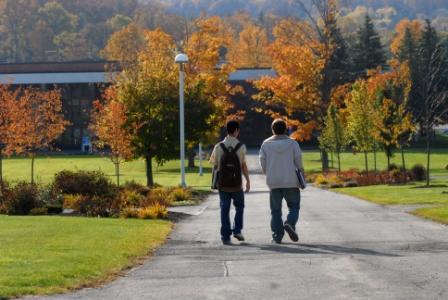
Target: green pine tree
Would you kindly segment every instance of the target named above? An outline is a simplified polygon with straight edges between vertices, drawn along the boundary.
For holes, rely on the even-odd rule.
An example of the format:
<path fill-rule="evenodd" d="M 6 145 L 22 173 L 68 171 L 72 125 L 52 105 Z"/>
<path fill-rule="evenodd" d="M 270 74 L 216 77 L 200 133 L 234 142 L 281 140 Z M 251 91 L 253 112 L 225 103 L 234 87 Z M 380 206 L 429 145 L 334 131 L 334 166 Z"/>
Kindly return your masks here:
<path fill-rule="evenodd" d="M 385 52 L 379 36 L 374 27 L 372 20 L 368 14 L 366 14 L 365 19 L 364 26 L 360 28 L 357 34 L 357 38 L 353 50 L 353 58 L 354 64 L 356 71 L 363 72 L 370 69 L 373 69 L 379 66 L 384 66 L 386 62 Z"/>

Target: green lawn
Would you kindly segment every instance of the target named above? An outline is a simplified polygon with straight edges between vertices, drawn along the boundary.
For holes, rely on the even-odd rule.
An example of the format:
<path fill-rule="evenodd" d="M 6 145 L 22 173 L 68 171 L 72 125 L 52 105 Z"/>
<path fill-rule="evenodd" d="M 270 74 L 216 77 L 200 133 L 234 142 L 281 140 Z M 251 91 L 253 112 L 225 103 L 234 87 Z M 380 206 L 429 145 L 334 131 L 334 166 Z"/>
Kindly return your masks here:
<path fill-rule="evenodd" d="M 114 180 L 114 167 L 110 160 L 106 158 L 98 156 L 80 156 L 59 155 L 48 157 L 41 157 L 36 159 L 36 174 L 37 180 L 46 183 L 51 181 L 55 173 L 61 170 L 102 170 Z M 4 160 L 4 176 L 8 181 L 26 180 L 30 180 L 30 160 L 26 158 L 12 158 Z M 155 182 L 163 185 L 172 186 L 178 185 L 180 181 L 179 168 L 179 160 L 167 162 L 164 166 L 153 165 Z M 145 165 L 143 160 L 137 160 L 124 163 L 121 168 L 122 177 L 121 181 L 134 180 L 143 184 L 146 182 L 145 171 Z M 187 184 L 195 189 L 204 190 L 208 190 L 210 185 L 210 165 L 204 161 L 204 176 L 200 177 L 198 174 L 198 169 L 187 169 Z M 448 171 L 444 168 L 448 163 L 448 150 L 443 150 L 437 149 L 432 156 L 432 176 L 443 177 L 448 177 Z M 305 168 L 308 172 L 320 172 L 321 168 L 320 155 L 318 151 L 314 150 L 305 150 L 303 155 Z M 350 151 L 341 155 L 342 163 L 342 168 L 345 170 L 352 168 L 364 169 L 364 156 L 360 154 L 353 155 Z M 417 163 L 425 165 L 426 159 L 424 150 L 407 150 L 406 157 L 407 166 L 410 167 Z M 378 169 L 385 169 L 387 164 L 385 155 L 382 153 L 378 153 Z M 401 165 L 401 156 L 397 153 L 391 162 Z M 369 161 L 370 167 L 373 168 L 373 155 L 369 155 Z"/>
<path fill-rule="evenodd" d="M 171 228 L 171 223 L 167 221 L 151 220 L 78 218 L 72 217 L 16 217 L 0 216 L 0 299 L 32 294 L 43 294 L 64 292 L 70 289 L 92 285 L 112 278 L 122 270 L 135 264 L 139 257 L 143 257 L 164 241 Z"/>
<path fill-rule="evenodd" d="M 437 221 L 448 225 L 448 206 L 435 206 L 437 207 L 424 208 L 418 209 L 412 213 L 418 216 Z"/>
<path fill-rule="evenodd" d="M 108 158 L 97 156 L 80 156 L 58 155 L 49 157 L 40 157 L 36 159 L 35 166 L 37 181 L 45 183 L 51 182 L 55 173 L 62 170 L 100 170 L 111 177 L 115 183 L 114 170 L 114 166 Z M 24 158 L 13 158 L 4 160 L 4 178 L 9 181 L 30 180 L 30 159 Z M 177 186 L 180 182 L 180 165 L 179 161 L 171 161 L 162 166 L 153 165 L 154 174 L 154 181 L 162 185 L 171 186 Z M 134 180 L 142 184 L 146 184 L 145 164 L 143 160 L 134 160 L 136 161 L 126 162 L 121 166 L 122 182 L 130 180 Z M 198 168 L 192 169 L 187 169 L 187 174 L 186 176 L 187 184 L 195 189 L 204 190 L 209 189 L 211 177 L 210 165 L 204 162 L 204 176 L 198 176 Z"/>
<path fill-rule="evenodd" d="M 444 187 L 437 187 L 423 188 L 424 184 L 420 183 L 416 184 L 402 185 L 382 185 L 362 187 L 350 188 L 335 189 L 335 191 L 370 201 L 382 205 L 403 205 L 426 204 L 448 204 L 448 194 L 443 192 L 448 190 L 448 181 L 436 181 L 433 185 L 447 185 Z"/>

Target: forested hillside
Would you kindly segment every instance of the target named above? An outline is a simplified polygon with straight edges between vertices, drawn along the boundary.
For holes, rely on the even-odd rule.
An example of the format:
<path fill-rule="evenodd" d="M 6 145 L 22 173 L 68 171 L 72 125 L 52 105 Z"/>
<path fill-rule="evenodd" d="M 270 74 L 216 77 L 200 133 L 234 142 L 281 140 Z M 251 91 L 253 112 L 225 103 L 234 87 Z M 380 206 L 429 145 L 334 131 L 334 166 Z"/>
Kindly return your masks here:
<path fill-rule="evenodd" d="M 112 34 L 133 23 L 142 28 L 152 29 L 159 28 L 171 35 L 181 44 L 190 30 L 194 30 L 195 18 L 207 16 L 218 15 L 222 17 L 237 40 L 248 23 L 253 23 L 265 30 L 269 41 L 273 39 L 273 29 L 278 22 L 286 16 L 305 19 L 304 7 L 296 0 L 162 0 L 9 0 L 0 0 L 0 62 L 9 62 L 95 60 L 103 58 L 102 51 Z M 448 0 L 340 0 L 338 25 L 344 37 L 350 42 L 368 12 L 373 23 L 380 34 L 382 42 L 387 48 L 394 35 L 395 27 L 402 19 L 431 19 L 433 26 L 441 32 L 448 30 Z M 305 7 L 309 7 L 309 2 L 314 0 L 303 0 Z"/>
<path fill-rule="evenodd" d="M 261 12 L 285 15 L 295 15 L 303 13 L 298 0 L 279 0 L 275 1 L 269 0 L 167 0 L 162 2 L 167 4 L 170 10 L 180 14 L 191 15 L 196 15 L 203 11 L 209 14 L 228 15 L 242 10 L 250 12 L 255 16 Z M 364 6 L 373 9 L 392 8 L 396 11 L 397 18 L 401 18 L 405 17 L 412 18 L 423 15 L 427 17 L 434 17 L 440 15 L 448 16 L 448 1 L 444 0 L 341 0 L 341 5 L 346 8 L 350 9 L 354 9 L 359 6 Z M 303 0 L 304 5 L 308 5 L 311 0 Z M 145 1 L 152 2 L 150 0 Z"/>

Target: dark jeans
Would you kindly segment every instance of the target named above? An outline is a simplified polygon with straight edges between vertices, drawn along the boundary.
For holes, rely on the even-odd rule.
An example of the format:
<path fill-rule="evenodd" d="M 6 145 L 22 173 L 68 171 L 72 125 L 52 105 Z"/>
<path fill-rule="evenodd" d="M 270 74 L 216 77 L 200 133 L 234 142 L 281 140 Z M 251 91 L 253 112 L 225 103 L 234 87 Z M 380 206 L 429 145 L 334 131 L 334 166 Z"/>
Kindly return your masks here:
<path fill-rule="evenodd" d="M 219 194 L 220 198 L 221 218 L 221 240 L 225 241 L 229 240 L 232 234 L 240 234 L 243 227 L 243 216 L 245 204 L 243 191 L 242 190 L 238 192 L 226 192 L 220 191 Z M 233 230 L 231 229 L 230 218 L 230 211 L 232 199 L 236 210 L 234 222 Z"/>
<path fill-rule="evenodd" d="M 285 223 L 287 223 L 295 229 L 297 223 L 299 218 L 300 202 L 300 190 L 297 188 L 282 188 L 278 189 L 272 189 L 270 193 L 271 222 L 272 237 L 277 241 L 281 241 L 284 235 L 284 224 L 282 218 L 282 200 L 285 199 L 289 210 L 289 212 Z"/>

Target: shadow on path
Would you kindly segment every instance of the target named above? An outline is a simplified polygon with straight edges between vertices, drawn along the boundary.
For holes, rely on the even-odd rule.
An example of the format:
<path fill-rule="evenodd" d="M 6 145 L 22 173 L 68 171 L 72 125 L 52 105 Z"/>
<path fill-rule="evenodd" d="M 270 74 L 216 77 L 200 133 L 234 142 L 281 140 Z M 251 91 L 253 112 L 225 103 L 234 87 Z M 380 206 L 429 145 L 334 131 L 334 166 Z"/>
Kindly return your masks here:
<path fill-rule="evenodd" d="M 380 252 L 372 250 L 355 247 L 347 247 L 335 245 L 311 244 L 301 244 L 283 243 L 278 245 L 274 244 L 270 245 L 259 245 L 246 243 L 242 243 L 238 246 L 253 248 L 257 248 L 264 251 L 269 251 L 282 253 L 297 254 L 325 254 L 342 255 L 346 254 L 353 255 L 381 256 L 390 257 L 398 257 L 399 255 L 388 253 Z"/>

